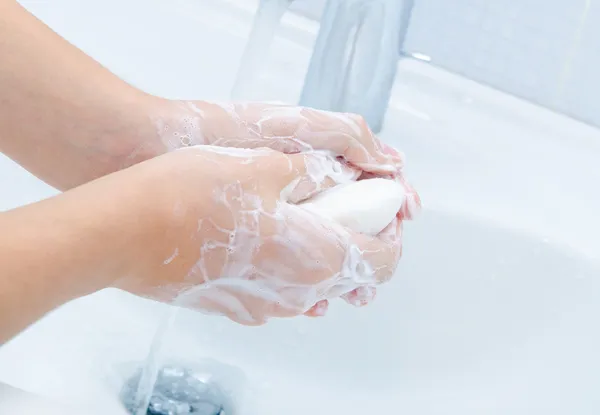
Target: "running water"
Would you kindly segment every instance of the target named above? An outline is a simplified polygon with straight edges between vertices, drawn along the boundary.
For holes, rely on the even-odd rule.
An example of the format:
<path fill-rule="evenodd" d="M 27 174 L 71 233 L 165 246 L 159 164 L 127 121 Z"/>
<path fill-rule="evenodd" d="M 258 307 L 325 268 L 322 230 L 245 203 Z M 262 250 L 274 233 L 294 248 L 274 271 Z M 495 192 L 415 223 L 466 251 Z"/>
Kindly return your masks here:
<path fill-rule="evenodd" d="M 277 28 L 282 17 L 293 0 L 261 0 L 253 25 L 240 65 L 234 86 L 231 95 L 233 100 L 250 98 L 263 64 L 268 58 L 268 54 Z M 174 305 L 168 311 L 165 317 L 158 326 L 152 342 L 146 362 L 142 370 L 139 382 L 135 396 L 134 415 L 146 415 L 154 390 L 161 364 L 164 344 L 168 331 L 174 323 L 179 309 Z"/>
<path fill-rule="evenodd" d="M 232 90 L 232 98 L 235 100 L 245 100 L 252 99 L 253 90 L 257 85 L 256 81 L 260 74 L 262 67 L 268 58 L 269 51 L 277 28 L 282 17 L 293 0 L 260 0 L 260 2 L 250 34 L 241 61 L 234 86 Z"/>
<path fill-rule="evenodd" d="M 158 326 L 152 342 L 146 362 L 142 370 L 139 382 L 135 396 L 134 415 L 146 415 L 154 389 L 160 368 L 160 364 L 162 359 L 162 349 L 169 330 L 175 320 L 179 310 L 176 306 L 170 306 L 167 314 L 163 319 Z"/>

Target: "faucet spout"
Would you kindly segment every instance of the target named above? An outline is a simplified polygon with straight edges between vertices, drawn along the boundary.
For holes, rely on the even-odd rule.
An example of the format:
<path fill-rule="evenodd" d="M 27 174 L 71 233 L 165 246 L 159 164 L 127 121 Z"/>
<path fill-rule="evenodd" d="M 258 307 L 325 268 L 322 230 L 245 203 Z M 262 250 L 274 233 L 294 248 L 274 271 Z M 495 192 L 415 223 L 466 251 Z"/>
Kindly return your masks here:
<path fill-rule="evenodd" d="M 328 0 L 322 19 L 320 29 L 305 80 L 300 102 L 301 105 L 334 111 L 359 113 L 364 117 L 375 132 L 381 130 L 394 81 L 402 43 L 406 33 L 414 0 Z"/>

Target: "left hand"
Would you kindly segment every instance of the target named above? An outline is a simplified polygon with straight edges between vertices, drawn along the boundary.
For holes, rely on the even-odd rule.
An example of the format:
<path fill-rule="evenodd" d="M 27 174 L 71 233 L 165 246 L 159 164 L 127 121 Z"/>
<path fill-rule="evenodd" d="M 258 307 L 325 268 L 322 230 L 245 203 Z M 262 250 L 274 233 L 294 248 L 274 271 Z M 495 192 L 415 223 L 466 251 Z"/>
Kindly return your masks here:
<path fill-rule="evenodd" d="M 212 146 L 194 146 L 165 154 L 113 175 L 113 182 L 119 183 L 115 191 L 112 187 L 106 191 L 126 194 L 137 193 L 136 203 L 122 203 L 123 219 L 139 216 L 141 210 L 152 225 L 134 229 L 135 243 L 129 243 L 117 256 L 123 270 L 112 285 L 140 295 L 207 312 L 220 314 L 240 323 L 250 325 L 262 324 L 270 317 L 291 317 L 301 314 L 324 315 L 328 299 L 343 297 L 352 305 L 362 305 L 360 296 L 371 295 L 373 287 L 390 279 L 394 273 L 401 252 L 400 221 L 396 219 L 376 237 L 356 233 L 326 218 L 297 206 L 296 202 L 308 199 L 321 190 L 355 179 L 355 171 L 319 152 L 288 155 L 269 149 L 224 149 Z"/>

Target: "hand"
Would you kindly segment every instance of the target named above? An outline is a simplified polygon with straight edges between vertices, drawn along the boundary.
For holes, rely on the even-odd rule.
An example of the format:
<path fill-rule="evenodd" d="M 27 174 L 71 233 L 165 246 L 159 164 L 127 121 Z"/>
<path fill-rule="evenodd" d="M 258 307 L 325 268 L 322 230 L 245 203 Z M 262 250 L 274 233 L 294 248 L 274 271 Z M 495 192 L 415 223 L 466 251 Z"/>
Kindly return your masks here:
<path fill-rule="evenodd" d="M 294 204 L 327 187 L 355 179 L 357 171 L 322 153 L 315 152 L 287 155 L 268 149 L 246 150 L 199 146 L 179 150 L 156 158 L 119 173 L 123 182 L 131 181 L 133 176 L 142 177 L 148 194 L 142 203 L 152 204 L 152 211 L 162 212 L 152 222 L 155 229 L 127 254 L 130 262 L 126 276 L 115 282 L 116 286 L 137 294 L 208 312 L 224 315 L 242 324 L 252 325 L 264 323 L 269 317 L 287 317 L 306 313 L 318 315 L 325 300 L 353 292 L 352 297 L 392 277 L 400 255 L 400 221 L 395 221 L 377 238 L 357 234 L 314 215 Z"/>
<path fill-rule="evenodd" d="M 224 147 L 247 148 L 268 148 L 289 154 L 317 150 L 329 151 L 331 155 L 341 157 L 350 164 L 364 171 L 380 174 L 394 173 L 402 168 L 403 158 L 401 154 L 382 143 L 371 131 L 362 117 L 354 114 L 336 113 L 301 107 L 260 103 L 234 104 L 219 104 L 200 101 L 177 101 L 159 100 L 154 104 L 155 112 L 153 119 L 160 138 L 168 150 L 199 144 L 207 144 Z"/>

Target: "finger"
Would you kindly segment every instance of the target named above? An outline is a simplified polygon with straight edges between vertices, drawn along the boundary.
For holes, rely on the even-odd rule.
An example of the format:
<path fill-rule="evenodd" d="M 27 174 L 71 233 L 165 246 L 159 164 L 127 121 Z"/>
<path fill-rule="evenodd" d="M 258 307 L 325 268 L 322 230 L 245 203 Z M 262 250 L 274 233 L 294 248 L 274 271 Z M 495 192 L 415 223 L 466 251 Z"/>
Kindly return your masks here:
<path fill-rule="evenodd" d="M 384 143 L 372 132 L 364 118 L 360 115 L 356 114 L 347 113 L 342 115 L 354 121 L 353 130 L 359 132 L 357 139 L 367 150 L 374 160 L 375 165 L 371 159 L 362 160 L 349 154 L 346 155 L 352 160 L 357 160 L 356 165 L 363 170 L 378 173 L 394 172 L 402 169 L 404 162 L 404 155 L 399 151 Z M 393 166 L 392 170 L 387 166 Z M 385 169 L 380 167 L 385 165 Z"/>
<path fill-rule="evenodd" d="M 224 316 L 239 324 L 250 326 L 258 326 L 266 323 L 268 316 L 258 313 L 255 305 L 256 299 L 246 296 L 245 293 L 236 292 L 230 288 L 235 287 L 235 281 L 234 285 L 212 286 L 190 291 L 183 297 L 179 299 L 178 305 L 188 308 L 197 310 L 209 315 Z"/>
<path fill-rule="evenodd" d="M 327 312 L 329 307 L 329 303 L 328 300 L 320 300 L 312 307 L 304 313 L 305 316 L 310 317 L 321 317 L 325 316 Z"/>
<path fill-rule="evenodd" d="M 371 131 L 363 118 L 354 114 L 345 114 L 300 107 L 259 103 L 222 105 L 215 113 L 221 113 L 218 131 L 213 132 L 209 140 L 213 145 L 243 147 L 249 148 L 266 147 L 287 153 L 293 153 L 314 150 L 327 150 L 345 158 L 348 162 L 364 170 L 376 172 L 391 172 L 399 170 L 403 164 L 403 157 L 398 151 L 389 151 Z"/>
<path fill-rule="evenodd" d="M 237 280 L 238 281 L 223 281 L 222 284 L 188 293 L 184 301 L 179 301 L 178 305 L 197 310 L 209 315 L 224 316 L 237 323 L 248 326 L 257 326 L 265 324 L 269 318 L 286 318 L 295 317 L 303 314 L 303 304 L 304 300 L 302 295 L 298 296 L 288 295 L 294 290 L 266 290 L 263 284 Z M 304 314 L 315 317 L 325 315 L 329 304 L 325 300 L 318 302 L 308 310 Z M 305 292 L 308 290 L 300 290 L 296 292 Z"/>
<path fill-rule="evenodd" d="M 401 152 L 385 143 L 382 143 L 382 149 L 384 153 L 384 154 L 388 154 L 399 158 L 402 158 L 403 156 Z"/>
<path fill-rule="evenodd" d="M 355 180 L 360 174 L 358 170 L 324 152 L 315 151 L 313 152 L 297 154 L 288 156 L 290 165 L 289 172 L 284 181 L 285 186 L 282 195 L 283 199 L 292 203 L 297 203 L 310 198 L 324 190 L 339 184 L 348 183 Z"/>
<path fill-rule="evenodd" d="M 378 239 L 389 244 L 394 245 L 401 245 L 402 241 L 403 223 L 401 219 L 397 215 L 388 226 L 381 231 L 377 236 Z"/>
<path fill-rule="evenodd" d="M 369 274 L 366 270 L 362 272 L 371 278 L 372 285 L 379 284 L 389 281 L 395 272 L 402 252 L 401 235 L 402 237 L 402 222 L 396 217 L 378 236 L 374 238 L 361 234 L 355 234 L 356 247 L 360 252 L 363 261 L 369 268 Z M 371 285 L 367 278 L 362 285 Z"/>
<path fill-rule="evenodd" d="M 242 311 L 247 311 L 253 321 L 265 321 L 269 318 L 274 317 L 284 318 L 297 316 L 303 314 L 307 309 L 309 304 L 314 304 L 310 300 L 315 297 L 312 287 L 301 285 L 291 286 L 264 268 L 259 266 L 254 268 L 253 273 L 246 279 L 235 279 L 219 282 L 221 291 L 226 291 L 230 296 L 235 298 L 236 302 L 244 306 Z M 249 318 L 242 313 L 236 313 L 246 320 Z M 267 271 L 268 275 L 261 274 L 262 271 Z"/>
<path fill-rule="evenodd" d="M 374 285 L 387 281 L 393 274 L 400 256 L 400 238 L 395 236 L 399 230 L 398 219 L 381 235 L 388 239 L 358 234 L 336 223 L 299 206 L 283 203 L 279 207 L 278 217 L 285 218 L 285 222 L 278 231 L 278 237 L 267 240 L 261 247 L 260 258 L 265 257 L 265 266 L 270 265 L 266 262 L 266 258 L 286 258 L 286 268 L 277 268 L 277 274 L 291 284 L 314 287 L 314 304 L 320 299 L 334 298 L 361 286 Z"/>
<path fill-rule="evenodd" d="M 411 220 L 416 217 L 421 210 L 422 204 L 420 197 L 416 191 L 406 180 L 403 174 L 400 174 L 395 177 L 396 181 L 401 184 L 404 188 L 405 195 L 405 200 L 397 217 L 401 220 L 408 219 L 406 220 Z"/>
<path fill-rule="evenodd" d="M 326 149 L 332 151 L 337 155 L 342 156 L 350 163 L 366 171 L 381 173 L 397 171 L 403 166 L 403 156 L 399 154 L 386 153 L 381 142 L 372 132 L 363 118 L 355 114 L 347 114 L 324 111 L 308 108 L 301 108 L 301 115 L 306 119 L 305 123 L 298 128 L 295 135 L 297 139 L 302 141 L 316 149 Z"/>
<path fill-rule="evenodd" d="M 341 296 L 341 298 L 349 304 L 358 307 L 366 306 L 375 299 L 377 291 L 376 287 L 370 286 L 363 286 L 355 289 Z"/>

